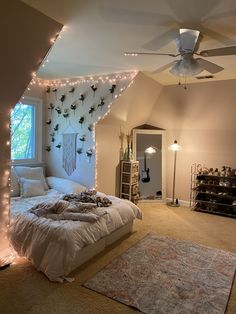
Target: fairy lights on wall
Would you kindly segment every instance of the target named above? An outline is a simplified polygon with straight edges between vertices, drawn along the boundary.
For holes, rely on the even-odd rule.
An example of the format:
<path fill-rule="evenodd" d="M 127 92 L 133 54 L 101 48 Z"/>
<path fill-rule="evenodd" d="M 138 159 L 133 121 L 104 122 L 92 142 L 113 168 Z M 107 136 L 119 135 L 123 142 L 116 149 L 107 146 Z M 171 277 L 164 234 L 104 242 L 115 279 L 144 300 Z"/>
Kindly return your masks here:
<path fill-rule="evenodd" d="M 10 200 L 11 178 L 11 161 L 10 154 L 11 150 L 10 133 L 10 119 L 12 107 L 12 104 L 9 104 L 7 110 L 2 109 L 1 115 L 2 131 L 2 136 L 8 138 L 3 146 L 3 151 L 2 155 L 5 156 L 4 161 L 2 165 L 3 169 L 2 174 L 2 178 L 0 184 L 0 234 L 1 238 L 0 259 L 0 268 L 10 263 L 16 256 L 15 252 L 12 251 L 9 246 L 7 234 L 9 226 L 10 218 L 9 214 L 10 206 Z M 29 91 L 31 90 L 31 86 L 35 83 L 34 81 L 37 77 L 36 72 L 31 73 L 32 79 L 26 90 Z M 55 40 L 61 36 L 58 32 L 54 37 L 50 39 L 50 43 L 57 41 Z M 39 64 L 45 66 L 49 61 L 46 56 L 45 61 L 39 60 Z M 25 98 L 23 96 L 19 102 L 20 102 Z"/>

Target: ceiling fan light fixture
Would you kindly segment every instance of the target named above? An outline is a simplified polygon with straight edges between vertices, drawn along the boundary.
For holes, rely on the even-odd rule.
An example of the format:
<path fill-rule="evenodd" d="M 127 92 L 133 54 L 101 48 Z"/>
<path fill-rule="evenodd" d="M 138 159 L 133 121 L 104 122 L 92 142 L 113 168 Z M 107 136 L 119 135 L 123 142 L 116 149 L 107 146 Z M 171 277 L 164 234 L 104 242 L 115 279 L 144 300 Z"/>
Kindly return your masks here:
<path fill-rule="evenodd" d="M 170 71 L 170 73 L 176 76 L 183 77 L 189 77 L 194 76 L 198 74 L 203 70 L 202 68 L 196 60 L 190 57 L 186 58 L 184 55 L 183 58 L 175 63 L 171 68 Z"/>

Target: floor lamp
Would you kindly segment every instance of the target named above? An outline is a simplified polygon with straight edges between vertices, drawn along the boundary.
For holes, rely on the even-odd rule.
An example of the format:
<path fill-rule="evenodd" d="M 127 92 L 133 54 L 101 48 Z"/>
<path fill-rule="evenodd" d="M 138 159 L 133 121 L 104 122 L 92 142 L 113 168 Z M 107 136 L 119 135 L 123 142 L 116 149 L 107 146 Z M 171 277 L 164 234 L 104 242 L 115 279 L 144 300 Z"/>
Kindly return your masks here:
<path fill-rule="evenodd" d="M 181 146 L 178 144 L 176 140 L 175 140 L 173 144 L 172 144 L 167 148 L 169 149 L 173 151 L 174 151 L 174 164 L 173 181 L 173 186 L 172 197 L 172 201 L 167 203 L 167 205 L 174 207 L 179 207 L 180 205 L 177 198 L 175 200 L 175 184 L 176 168 L 176 163 L 177 155 L 177 151 L 181 150 Z"/>

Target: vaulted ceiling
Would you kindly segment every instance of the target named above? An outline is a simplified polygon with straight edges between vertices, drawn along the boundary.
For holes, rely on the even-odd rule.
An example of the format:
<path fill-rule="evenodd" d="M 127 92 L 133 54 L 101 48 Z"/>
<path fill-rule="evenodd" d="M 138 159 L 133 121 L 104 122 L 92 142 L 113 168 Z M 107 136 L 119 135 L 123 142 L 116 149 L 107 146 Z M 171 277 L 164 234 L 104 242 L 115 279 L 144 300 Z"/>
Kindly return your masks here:
<path fill-rule="evenodd" d="M 180 27 L 196 29 L 201 31 L 200 50 L 210 49 L 236 45 L 236 0 L 118 0 L 49 0 L 24 0 L 24 2 L 62 23 L 66 26 L 61 39 L 57 40 L 48 58 L 49 62 L 44 68 L 39 69 L 39 76 L 43 78 L 64 78 L 124 71 L 137 69 L 143 71 L 165 85 L 178 83 L 178 78 L 169 73 L 168 69 L 155 75 L 151 72 L 173 60 L 168 56 L 149 56 L 127 57 L 123 56 L 124 51 L 158 52 L 167 53 L 176 53 L 176 46 L 175 41 Z M 207 58 L 208 60 L 215 63 L 224 68 L 223 72 L 215 73 L 213 80 L 236 79 L 236 55 Z M 197 78 L 193 77 L 187 82 L 198 82 Z M 205 75 L 210 74 L 205 71 L 200 74 Z"/>

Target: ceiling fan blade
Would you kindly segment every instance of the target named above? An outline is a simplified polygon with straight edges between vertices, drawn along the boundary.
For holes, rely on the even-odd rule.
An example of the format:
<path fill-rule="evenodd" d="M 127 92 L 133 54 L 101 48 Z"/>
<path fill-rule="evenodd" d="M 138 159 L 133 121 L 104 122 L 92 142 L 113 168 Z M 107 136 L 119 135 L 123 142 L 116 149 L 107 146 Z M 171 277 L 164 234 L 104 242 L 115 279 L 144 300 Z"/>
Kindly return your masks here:
<path fill-rule="evenodd" d="M 195 59 L 202 68 L 213 74 L 221 71 L 225 69 L 224 68 L 217 65 L 216 64 L 209 61 L 201 58 L 196 58 L 198 59 Z"/>
<path fill-rule="evenodd" d="M 180 29 L 179 32 L 179 51 L 182 52 L 193 52 L 197 43 L 200 32 L 198 30 L 186 29 Z"/>
<path fill-rule="evenodd" d="M 220 56 L 231 55 L 236 55 L 236 46 L 231 46 L 229 47 L 218 48 L 214 49 L 204 50 L 200 52 L 200 55 L 204 57 Z"/>
<path fill-rule="evenodd" d="M 160 56 L 162 55 L 174 57 L 181 55 L 179 54 L 178 54 L 174 55 L 176 54 L 162 53 L 156 53 L 152 52 L 154 53 L 150 52 L 151 53 L 147 52 L 124 52 L 124 55 L 127 56 L 131 56 L 146 55 L 151 55 L 155 56 L 156 55 L 160 55 Z"/>
<path fill-rule="evenodd" d="M 169 63 L 164 65 L 151 73 L 155 74 L 159 73 L 169 68 L 175 63 L 178 61 L 173 61 Z"/>

